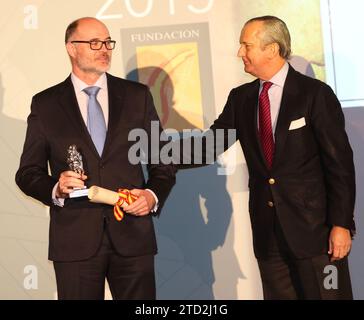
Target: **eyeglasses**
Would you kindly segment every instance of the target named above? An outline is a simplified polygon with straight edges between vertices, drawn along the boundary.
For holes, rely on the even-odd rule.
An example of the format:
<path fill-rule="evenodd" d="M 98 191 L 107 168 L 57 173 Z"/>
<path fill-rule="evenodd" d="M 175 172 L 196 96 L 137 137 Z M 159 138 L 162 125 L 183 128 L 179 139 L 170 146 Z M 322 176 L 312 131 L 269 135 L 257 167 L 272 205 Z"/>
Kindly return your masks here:
<path fill-rule="evenodd" d="M 71 41 L 72 45 L 74 43 L 87 43 L 90 45 L 90 49 L 93 50 L 99 50 L 101 49 L 104 44 L 106 48 L 108 50 L 113 50 L 115 47 L 116 41 L 112 40 L 107 40 L 103 41 L 99 40 L 91 40 L 89 41 Z"/>

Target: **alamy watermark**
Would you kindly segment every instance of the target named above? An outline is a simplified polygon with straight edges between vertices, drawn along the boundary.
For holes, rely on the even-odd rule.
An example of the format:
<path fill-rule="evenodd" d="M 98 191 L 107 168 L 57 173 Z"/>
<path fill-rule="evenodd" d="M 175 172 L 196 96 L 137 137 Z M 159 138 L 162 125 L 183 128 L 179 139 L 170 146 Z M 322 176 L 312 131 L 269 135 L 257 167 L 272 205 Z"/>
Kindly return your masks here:
<path fill-rule="evenodd" d="M 150 131 L 139 128 L 132 129 L 129 133 L 128 137 L 128 141 L 135 142 L 130 148 L 128 154 L 128 159 L 130 163 L 135 165 L 140 163 L 147 164 L 157 164 L 194 165 L 204 165 L 213 164 L 223 152 L 229 148 L 236 140 L 236 129 L 219 129 L 202 131 L 198 129 L 184 129 L 181 133 L 174 129 L 170 129 L 161 132 L 159 121 L 151 121 Z M 233 172 L 232 168 L 235 168 L 235 152 L 230 157 L 229 165 L 229 170 L 223 169 L 218 171 L 218 175 L 227 175 Z"/>
<path fill-rule="evenodd" d="M 23 284 L 24 289 L 29 290 L 37 290 L 38 288 L 38 269 L 36 266 L 32 265 L 26 265 L 23 271 L 26 276 L 24 277 Z"/>
<path fill-rule="evenodd" d="M 327 290 L 338 289 L 338 270 L 336 266 L 334 265 L 326 265 L 323 271 L 324 274 L 329 274 L 324 278 L 324 282 L 323 284 L 325 289 Z"/>
<path fill-rule="evenodd" d="M 34 5 L 26 5 L 23 10 L 25 16 L 23 22 L 24 29 L 29 30 L 33 30 L 38 29 L 38 7 Z"/>

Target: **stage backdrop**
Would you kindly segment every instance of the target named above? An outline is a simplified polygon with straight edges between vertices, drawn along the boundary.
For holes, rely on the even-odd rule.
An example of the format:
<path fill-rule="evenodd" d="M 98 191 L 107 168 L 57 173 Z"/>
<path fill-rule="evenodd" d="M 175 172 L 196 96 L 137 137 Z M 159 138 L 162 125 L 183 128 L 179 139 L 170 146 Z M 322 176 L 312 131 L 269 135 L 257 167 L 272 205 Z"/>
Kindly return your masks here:
<path fill-rule="evenodd" d="M 16 0 L 1 2 L 0 21 L 0 33 L 3 44 L 0 53 L 0 137 L 1 158 L 0 173 L 0 299 L 56 299 L 56 288 L 53 268 L 47 257 L 49 214 L 46 207 L 22 194 L 15 184 L 14 177 L 18 166 L 26 129 L 26 121 L 32 95 L 63 80 L 69 75 L 70 65 L 63 43 L 65 27 L 74 19 L 84 16 L 94 16 L 104 21 L 117 43 L 110 72 L 115 75 L 144 83 L 150 87 L 161 120 L 165 129 L 207 129 L 221 111 L 231 88 L 254 79 L 244 72 L 242 61 L 236 57 L 242 24 L 254 16 L 270 14 L 279 16 L 288 24 L 293 42 L 293 55 L 291 63 L 300 72 L 327 82 L 332 86 L 344 106 L 348 131 L 355 154 L 358 194 L 356 210 L 358 233 L 350 259 L 355 298 L 364 298 L 364 261 L 360 253 L 364 246 L 362 234 L 363 219 L 359 214 L 364 208 L 361 194 L 363 190 L 363 152 L 364 98 L 360 89 L 360 76 L 364 70 L 361 54 L 363 45 L 355 25 L 363 8 L 362 0 L 255 0 L 95 0 L 91 1 L 47 0 Z M 259 272 L 252 248 L 252 239 L 248 207 L 247 167 L 240 147 L 237 143 L 212 166 L 178 172 L 176 184 L 159 219 L 155 220 L 159 251 L 156 257 L 157 295 L 159 299 L 262 299 L 262 290 Z M 111 298 L 108 289 L 105 297 Z"/>

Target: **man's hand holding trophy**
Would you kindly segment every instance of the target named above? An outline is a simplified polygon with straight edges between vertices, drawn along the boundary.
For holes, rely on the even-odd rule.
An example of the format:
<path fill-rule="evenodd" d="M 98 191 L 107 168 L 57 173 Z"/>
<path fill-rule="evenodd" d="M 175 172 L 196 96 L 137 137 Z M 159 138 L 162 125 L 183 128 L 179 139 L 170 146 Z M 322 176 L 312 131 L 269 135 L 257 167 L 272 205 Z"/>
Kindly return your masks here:
<path fill-rule="evenodd" d="M 88 190 L 85 185 L 85 181 L 87 178 L 84 171 L 82 156 L 75 145 L 71 145 L 68 149 L 67 154 L 67 163 L 70 170 L 62 172 L 60 176 L 58 186 L 56 192 L 56 196 L 59 198 L 73 198 L 87 196 L 88 194 Z"/>
<path fill-rule="evenodd" d="M 119 221 L 123 220 L 124 214 L 122 209 L 137 200 L 137 196 L 132 194 L 128 189 L 120 189 L 116 192 L 96 186 L 86 187 L 85 182 L 88 178 L 85 174 L 82 156 L 76 145 L 70 145 L 67 152 L 67 163 L 70 170 L 62 172 L 59 179 L 58 187 L 56 191 L 56 196 L 59 198 L 70 198 L 89 197 L 90 202 L 106 204 L 114 206 L 114 212 L 115 218 Z"/>

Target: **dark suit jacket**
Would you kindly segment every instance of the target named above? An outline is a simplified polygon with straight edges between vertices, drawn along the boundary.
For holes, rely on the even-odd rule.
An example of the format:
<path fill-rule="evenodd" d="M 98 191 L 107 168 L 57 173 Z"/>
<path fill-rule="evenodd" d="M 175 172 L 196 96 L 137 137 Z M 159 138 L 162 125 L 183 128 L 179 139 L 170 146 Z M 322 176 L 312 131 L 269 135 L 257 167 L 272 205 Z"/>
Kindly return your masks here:
<path fill-rule="evenodd" d="M 275 134 L 275 153 L 272 169 L 268 170 L 259 139 L 257 125 L 257 116 L 259 80 L 245 84 L 232 90 L 222 113 L 212 126 L 211 130 L 222 129 L 235 129 L 246 159 L 249 172 L 249 184 L 250 192 L 249 207 L 253 233 L 254 249 L 257 257 L 265 257 L 268 251 L 273 228 L 275 213 L 280 223 L 289 246 L 297 258 L 311 257 L 327 252 L 329 232 L 333 225 L 345 227 L 351 230 L 355 229 L 353 215 L 355 196 L 355 177 L 352 152 L 344 127 L 344 116 L 339 102 L 330 87 L 322 82 L 300 74 L 290 67 L 285 84 Z M 304 117 L 306 125 L 294 130 L 289 130 L 291 122 Z M 274 202 L 274 207 L 269 207 L 268 202 Z M 270 178 L 274 178 L 274 184 L 269 183 Z"/>
<path fill-rule="evenodd" d="M 17 184 L 24 193 L 50 206 L 49 259 L 56 261 L 73 261 L 86 259 L 94 255 L 101 241 L 105 220 L 108 224 L 112 241 L 117 251 L 123 256 L 136 256 L 156 253 L 157 249 L 152 216 L 136 217 L 127 214 L 120 223 L 114 218 L 112 206 L 89 203 L 85 198 L 76 200 L 67 199 L 63 208 L 52 204 L 51 194 L 61 172 L 69 170 L 66 160 L 68 145 L 75 144 L 79 148 L 83 156 L 85 172 L 88 177 L 87 186 L 96 185 L 115 191 L 119 188 L 148 188 L 154 191 L 160 202 L 158 214 L 175 182 L 175 169 L 171 166 L 154 164 L 148 166 L 149 180 L 145 182 L 141 165 L 132 165 L 128 160 L 128 150 L 136 142 L 128 141 L 129 131 L 134 128 L 145 129 L 150 136 L 152 120 L 159 121 L 150 92 L 144 85 L 107 75 L 109 106 L 109 121 L 104 150 L 101 158 L 97 153 L 81 115 L 70 76 L 65 81 L 34 96 L 32 102 L 24 148 L 16 178 Z M 149 147 L 149 156 L 153 156 Z M 51 170 L 48 174 L 48 162 Z"/>

